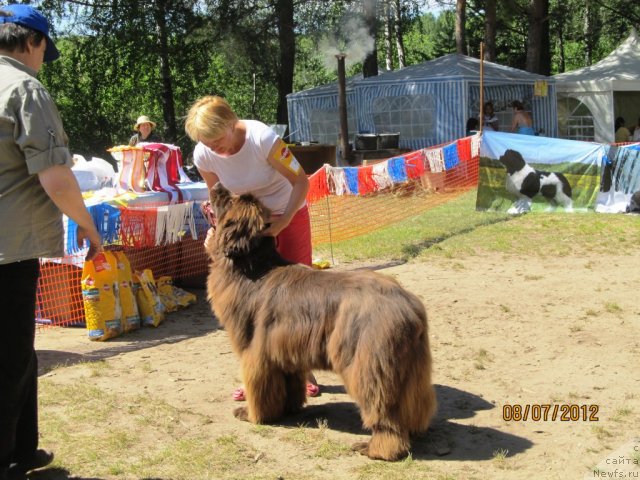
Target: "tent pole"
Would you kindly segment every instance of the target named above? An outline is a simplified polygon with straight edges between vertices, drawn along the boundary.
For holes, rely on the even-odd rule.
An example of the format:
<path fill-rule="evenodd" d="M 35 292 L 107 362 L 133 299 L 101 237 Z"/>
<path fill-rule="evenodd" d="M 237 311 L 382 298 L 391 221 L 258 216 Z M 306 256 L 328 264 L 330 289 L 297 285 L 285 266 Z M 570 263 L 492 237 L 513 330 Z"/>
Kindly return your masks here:
<path fill-rule="evenodd" d="M 480 67 L 479 71 L 480 79 L 479 86 L 480 84 L 480 94 L 479 99 L 480 103 L 479 114 L 479 130 L 481 134 L 483 130 L 483 110 L 484 100 L 483 89 L 484 91 L 483 84 L 483 70 L 484 48 L 484 42 L 480 42 Z"/>

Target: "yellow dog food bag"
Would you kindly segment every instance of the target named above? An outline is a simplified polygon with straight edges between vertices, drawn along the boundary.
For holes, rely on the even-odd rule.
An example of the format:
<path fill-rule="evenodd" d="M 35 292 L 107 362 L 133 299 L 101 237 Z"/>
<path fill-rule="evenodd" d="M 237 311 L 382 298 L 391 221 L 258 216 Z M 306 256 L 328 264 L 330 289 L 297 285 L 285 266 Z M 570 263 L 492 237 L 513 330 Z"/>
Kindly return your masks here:
<path fill-rule="evenodd" d="M 189 305 L 196 303 L 196 295 L 180 288 L 174 285 L 172 285 L 173 294 L 176 301 L 179 307 L 186 307 Z"/>
<path fill-rule="evenodd" d="M 170 276 L 160 276 L 157 281 L 157 288 L 162 302 L 165 308 L 166 312 L 172 312 L 177 310 L 178 306 L 175 297 L 174 298 L 172 279 Z"/>
<path fill-rule="evenodd" d="M 117 251 L 115 254 L 117 262 L 117 272 L 119 288 L 120 301 L 122 309 L 121 323 L 123 331 L 126 333 L 140 328 L 141 321 L 133 286 L 133 275 L 129 260 L 123 251 Z"/>
<path fill-rule="evenodd" d="M 102 252 L 93 259 L 84 263 L 81 281 L 81 287 L 84 307 L 85 311 L 86 327 L 89 339 L 96 341 L 104 341 L 122 334 L 121 317 L 121 309 L 117 273 L 117 260 L 111 252 Z"/>
<path fill-rule="evenodd" d="M 141 272 L 137 272 L 134 276 L 134 283 L 138 283 L 140 287 L 133 287 L 136 291 L 136 298 L 141 318 L 142 325 L 147 326 L 152 326 L 157 327 L 164 320 L 165 314 L 165 309 L 157 289 L 151 269 L 146 269 Z"/>

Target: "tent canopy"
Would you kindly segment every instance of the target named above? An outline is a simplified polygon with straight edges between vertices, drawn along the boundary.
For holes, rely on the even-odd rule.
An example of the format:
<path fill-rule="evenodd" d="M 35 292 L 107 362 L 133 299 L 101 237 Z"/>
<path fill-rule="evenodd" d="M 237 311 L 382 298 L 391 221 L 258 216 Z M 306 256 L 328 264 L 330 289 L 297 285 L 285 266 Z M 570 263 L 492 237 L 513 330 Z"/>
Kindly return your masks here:
<path fill-rule="evenodd" d="M 400 133 L 400 147 L 417 149 L 440 144 L 465 136 L 467 119 L 472 116 L 478 117 L 480 108 L 480 60 L 460 54 L 449 54 L 440 58 L 366 78 L 352 78 L 347 82 L 346 97 L 350 136 L 357 133 Z M 557 135 L 557 120 L 554 81 L 547 77 L 484 61 L 483 66 L 483 101 L 494 101 L 495 111 L 503 117 L 502 127 L 506 128 L 512 114 L 510 105 L 513 100 L 521 100 L 532 113 L 535 126 L 551 136 Z M 288 95 L 289 123 L 293 141 L 319 141 L 323 143 L 336 143 L 339 127 L 337 82 Z M 548 96 L 534 96 L 534 88 L 537 82 L 546 82 Z"/>
<path fill-rule="evenodd" d="M 614 142 L 614 119 L 619 116 L 625 118 L 627 127 L 633 126 L 640 115 L 640 42 L 636 30 L 632 29 L 630 35 L 609 55 L 593 65 L 554 76 L 558 98 L 558 110 L 560 126 L 560 137 L 591 140 L 602 143 Z"/>
<path fill-rule="evenodd" d="M 449 54 L 433 60 L 409 66 L 398 70 L 386 72 L 376 76 L 366 78 L 357 82 L 358 85 L 373 83 L 391 83 L 413 81 L 421 79 L 428 79 L 441 81 L 462 80 L 479 83 L 480 69 L 480 59 L 460 54 Z M 546 76 L 534 74 L 507 66 L 485 61 L 483 66 L 484 84 L 532 83 L 536 80 L 548 80 Z"/>

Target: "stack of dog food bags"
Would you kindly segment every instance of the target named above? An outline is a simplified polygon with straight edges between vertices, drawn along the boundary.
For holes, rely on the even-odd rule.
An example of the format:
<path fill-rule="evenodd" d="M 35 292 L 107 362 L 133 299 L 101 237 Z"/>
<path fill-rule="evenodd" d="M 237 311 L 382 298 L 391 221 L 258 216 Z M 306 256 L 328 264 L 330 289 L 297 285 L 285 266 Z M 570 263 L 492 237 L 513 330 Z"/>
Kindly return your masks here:
<path fill-rule="evenodd" d="M 92 260 L 84 263 L 81 281 L 81 288 L 85 312 L 87 332 L 90 340 L 103 341 L 117 336 L 122 333 L 121 317 L 122 309 L 120 304 L 116 257 L 113 253 L 105 251 L 99 254 Z"/>
<path fill-rule="evenodd" d="M 134 289 L 136 292 L 136 297 L 141 318 L 142 325 L 147 326 L 152 326 L 156 327 L 165 320 L 165 308 L 162 302 L 151 269 L 146 269 L 141 272 L 134 273 Z"/>
<path fill-rule="evenodd" d="M 117 262 L 117 273 L 119 288 L 120 302 L 122 310 L 121 321 L 123 333 L 126 333 L 140 328 L 141 321 L 133 285 L 133 275 L 129 260 L 123 251 L 117 251 L 115 254 Z"/>

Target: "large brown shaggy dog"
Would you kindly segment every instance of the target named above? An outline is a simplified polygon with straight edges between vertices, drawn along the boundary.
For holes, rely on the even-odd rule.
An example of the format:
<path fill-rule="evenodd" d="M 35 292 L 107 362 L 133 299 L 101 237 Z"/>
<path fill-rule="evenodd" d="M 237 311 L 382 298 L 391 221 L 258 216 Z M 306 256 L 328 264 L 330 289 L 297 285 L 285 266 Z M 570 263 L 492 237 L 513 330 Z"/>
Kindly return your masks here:
<path fill-rule="evenodd" d="M 425 308 L 418 298 L 405 290 L 392 278 L 369 271 L 334 272 L 316 270 L 287 262 L 276 251 L 274 238 L 261 235 L 271 214 L 253 195 L 234 196 L 218 183 L 210 192 L 211 205 L 216 221 L 215 233 L 207 238 L 206 249 L 212 260 L 207 286 L 213 312 L 227 331 L 233 348 L 240 357 L 248 407 L 237 408 L 233 413 L 237 418 L 255 423 L 271 422 L 300 409 L 305 402 L 306 372 L 317 369 L 333 370 L 342 377 L 346 390 L 358 404 L 364 426 L 372 431 L 371 441 L 354 445 L 354 449 L 374 459 L 397 460 L 407 455 L 410 446 L 409 437 L 412 432 L 425 431 L 437 406 L 431 379 L 431 361 Z"/>

